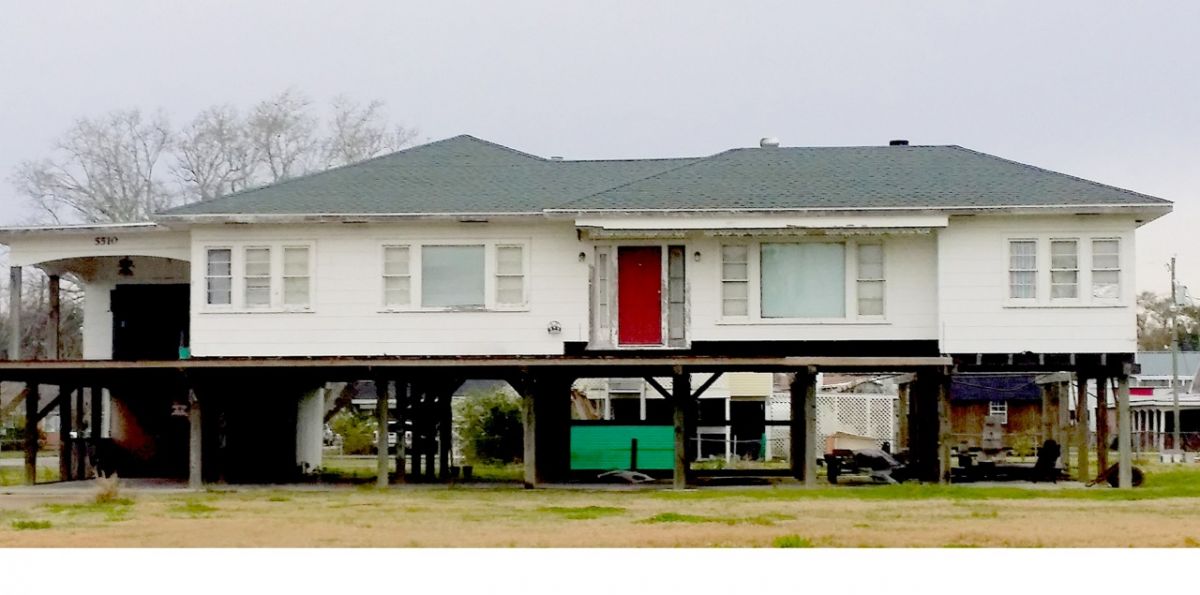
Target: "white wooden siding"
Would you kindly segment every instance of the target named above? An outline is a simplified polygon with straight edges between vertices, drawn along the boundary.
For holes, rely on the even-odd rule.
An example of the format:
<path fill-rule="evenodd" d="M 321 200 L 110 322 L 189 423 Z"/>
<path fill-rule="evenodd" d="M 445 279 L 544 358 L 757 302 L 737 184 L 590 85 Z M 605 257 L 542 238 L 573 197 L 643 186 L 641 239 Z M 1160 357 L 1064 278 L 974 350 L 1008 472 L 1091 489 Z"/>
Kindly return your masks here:
<path fill-rule="evenodd" d="M 303 226 L 214 226 L 193 228 L 192 254 L 198 265 L 193 269 L 192 353 L 197 356 L 313 356 L 562 354 L 564 341 L 586 341 L 587 334 L 589 257 L 581 262 L 578 255 L 588 248 L 578 241 L 572 222 L 502 223 L 422 222 L 402 224 L 318 224 Z M 388 244 L 418 245 L 424 243 L 519 242 L 528 245 L 528 306 L 517 311 L 426 311 L 408 312 L 386 311 L 382 291 L 382 246 Z M 265 243 L 313 242 L 315 259 L 311 312 L 219 312 L 203 308 L 203 254 L 206 246 L 247 242 Z M 547 331 L 551 322 L 558 322 L 562 330 L 558 335 Z"/>
<path fill-rule="evenodd" d="M 1134 233 L 1136 224 L 1132 217 L 1112 216 L 980 216 L 952 218 L 949 226 L 939 232 L 937 249 L 938 273 L 938 298 L 943 353 L 1017 353 L 1022 352 L 1059 353 L 1136 352 L 1136 331 Z M 1080 303 L 1067 305 L 1050 302 L 1049 243 L 1051 239 L 1079 238 L 1080 242 Z M 1121 242 L 1121 298 L 1115 303 L 1090 300 L 1090 240 L 1094 238 L 1119 238 Z M 1030 304 L 1019 304 L 1008 298 L 1008 239 L 1038 239 L 1038 275 L 1037 298 Z"/>
<path fill-rule="evenodd" d="M 935 237 L 931 234 L 860 236 L 859 240 L 882 241 L 885 255 L 885 314 L 882 318 L 873 316 L 860 319 L 855 316 L 853 299 L 848 301 L 846 319 L 815 321 L 723 318 L 721 314 L 721 297 L 720 276 L 722 242 L 736 242 L 740 239 L 701 238 L 687 240 L 690 315 L 691 325 L 689 336 L 693 341 L 826 340 L 878 340 L 937 339 L 936 285 L 937 273 Z M 853 268 L 847 268 L 847 296 L 853 296 Z M 752 267 L 750 292 L 757 291 L 758 284 L 754 281 L 759 272 Z M 702 254 L 699 263 L 694 258 L 695 252 Z M 752 295 L 751 311 L 757 307 Z M 772 241 L 787 241 L 777 236 Z"/>

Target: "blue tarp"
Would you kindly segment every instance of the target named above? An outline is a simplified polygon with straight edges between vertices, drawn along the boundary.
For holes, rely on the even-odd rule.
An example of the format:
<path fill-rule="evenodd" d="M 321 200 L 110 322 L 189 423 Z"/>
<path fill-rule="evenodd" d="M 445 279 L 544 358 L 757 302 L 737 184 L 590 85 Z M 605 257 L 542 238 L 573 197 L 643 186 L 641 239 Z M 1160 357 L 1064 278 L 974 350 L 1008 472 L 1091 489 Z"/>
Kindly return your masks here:
<path fill-rule="evenodd" d="M 955 401 L 1041 401 L 1041 391 L 1035 381 L 1036 375 L 954 375 L 951 379 L 950 400 Z"/>

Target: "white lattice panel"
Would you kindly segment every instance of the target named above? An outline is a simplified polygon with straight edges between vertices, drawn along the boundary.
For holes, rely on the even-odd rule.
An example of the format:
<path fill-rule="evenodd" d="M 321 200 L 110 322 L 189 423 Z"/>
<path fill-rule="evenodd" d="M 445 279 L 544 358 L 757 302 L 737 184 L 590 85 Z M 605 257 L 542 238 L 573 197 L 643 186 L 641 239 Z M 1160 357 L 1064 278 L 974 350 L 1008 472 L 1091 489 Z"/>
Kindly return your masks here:
<path fill-rule="evenodd" d="M 818 451 L 824 452 L 827 436 L 838 432 L 874 438 L 879 446 L 888 441 L 895 448 L 896 428 L 896 395 L 837 393 L 822 393 L 817 396 L 817 412 L 816 427 Z M 789 455 L 790 429 L 786 426 L 768 426 L 767 459 L 786 459 Z M 786 420 L 790 418 L 789 394 L 773 394 L 768 405 L 767 420 Z"/>

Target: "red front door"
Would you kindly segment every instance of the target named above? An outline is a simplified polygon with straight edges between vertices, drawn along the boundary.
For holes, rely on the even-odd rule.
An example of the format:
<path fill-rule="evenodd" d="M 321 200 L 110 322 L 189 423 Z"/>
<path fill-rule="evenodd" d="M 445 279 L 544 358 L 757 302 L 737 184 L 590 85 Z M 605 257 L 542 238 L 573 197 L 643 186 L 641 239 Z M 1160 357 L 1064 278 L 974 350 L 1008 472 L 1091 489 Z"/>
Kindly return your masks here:
<path fill-rule="evenodd" d="M 662 255 L 660 247 L 619 247 L 618 253 L 618 342 L 622 345 L 662 345 Z"/>

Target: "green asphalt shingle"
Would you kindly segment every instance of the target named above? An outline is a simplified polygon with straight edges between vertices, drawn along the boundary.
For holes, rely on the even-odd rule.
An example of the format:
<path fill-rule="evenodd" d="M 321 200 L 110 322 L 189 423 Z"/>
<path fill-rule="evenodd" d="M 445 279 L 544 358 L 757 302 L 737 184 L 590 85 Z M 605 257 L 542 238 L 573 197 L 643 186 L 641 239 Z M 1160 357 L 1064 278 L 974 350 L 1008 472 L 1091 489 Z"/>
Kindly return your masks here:
<path fill-rule="evenodd" d="M 576 161 L 546 159 L 464 135 L 349 165 L 166 211 L 163 216 L 246 214 L 474 214 L 539 213 L 545 211 L 639 210 L 820 209 L 990 207 L 1012 206 L 1169 205 L 1168 201 L 953 146 L 797 147 L 734 149 L 705 158 Z"/>
<path fill-rule="evenodd" d="M 582 197 L 695 160 L 685 159 L 578 161 L 556 161 L 535 156 L 465 135 L 407 149 L 355 164 L 311 174 L 166 211 L 165 216 L 236 214 L 358 214 L 539 213 L 545 208 Z"/>

